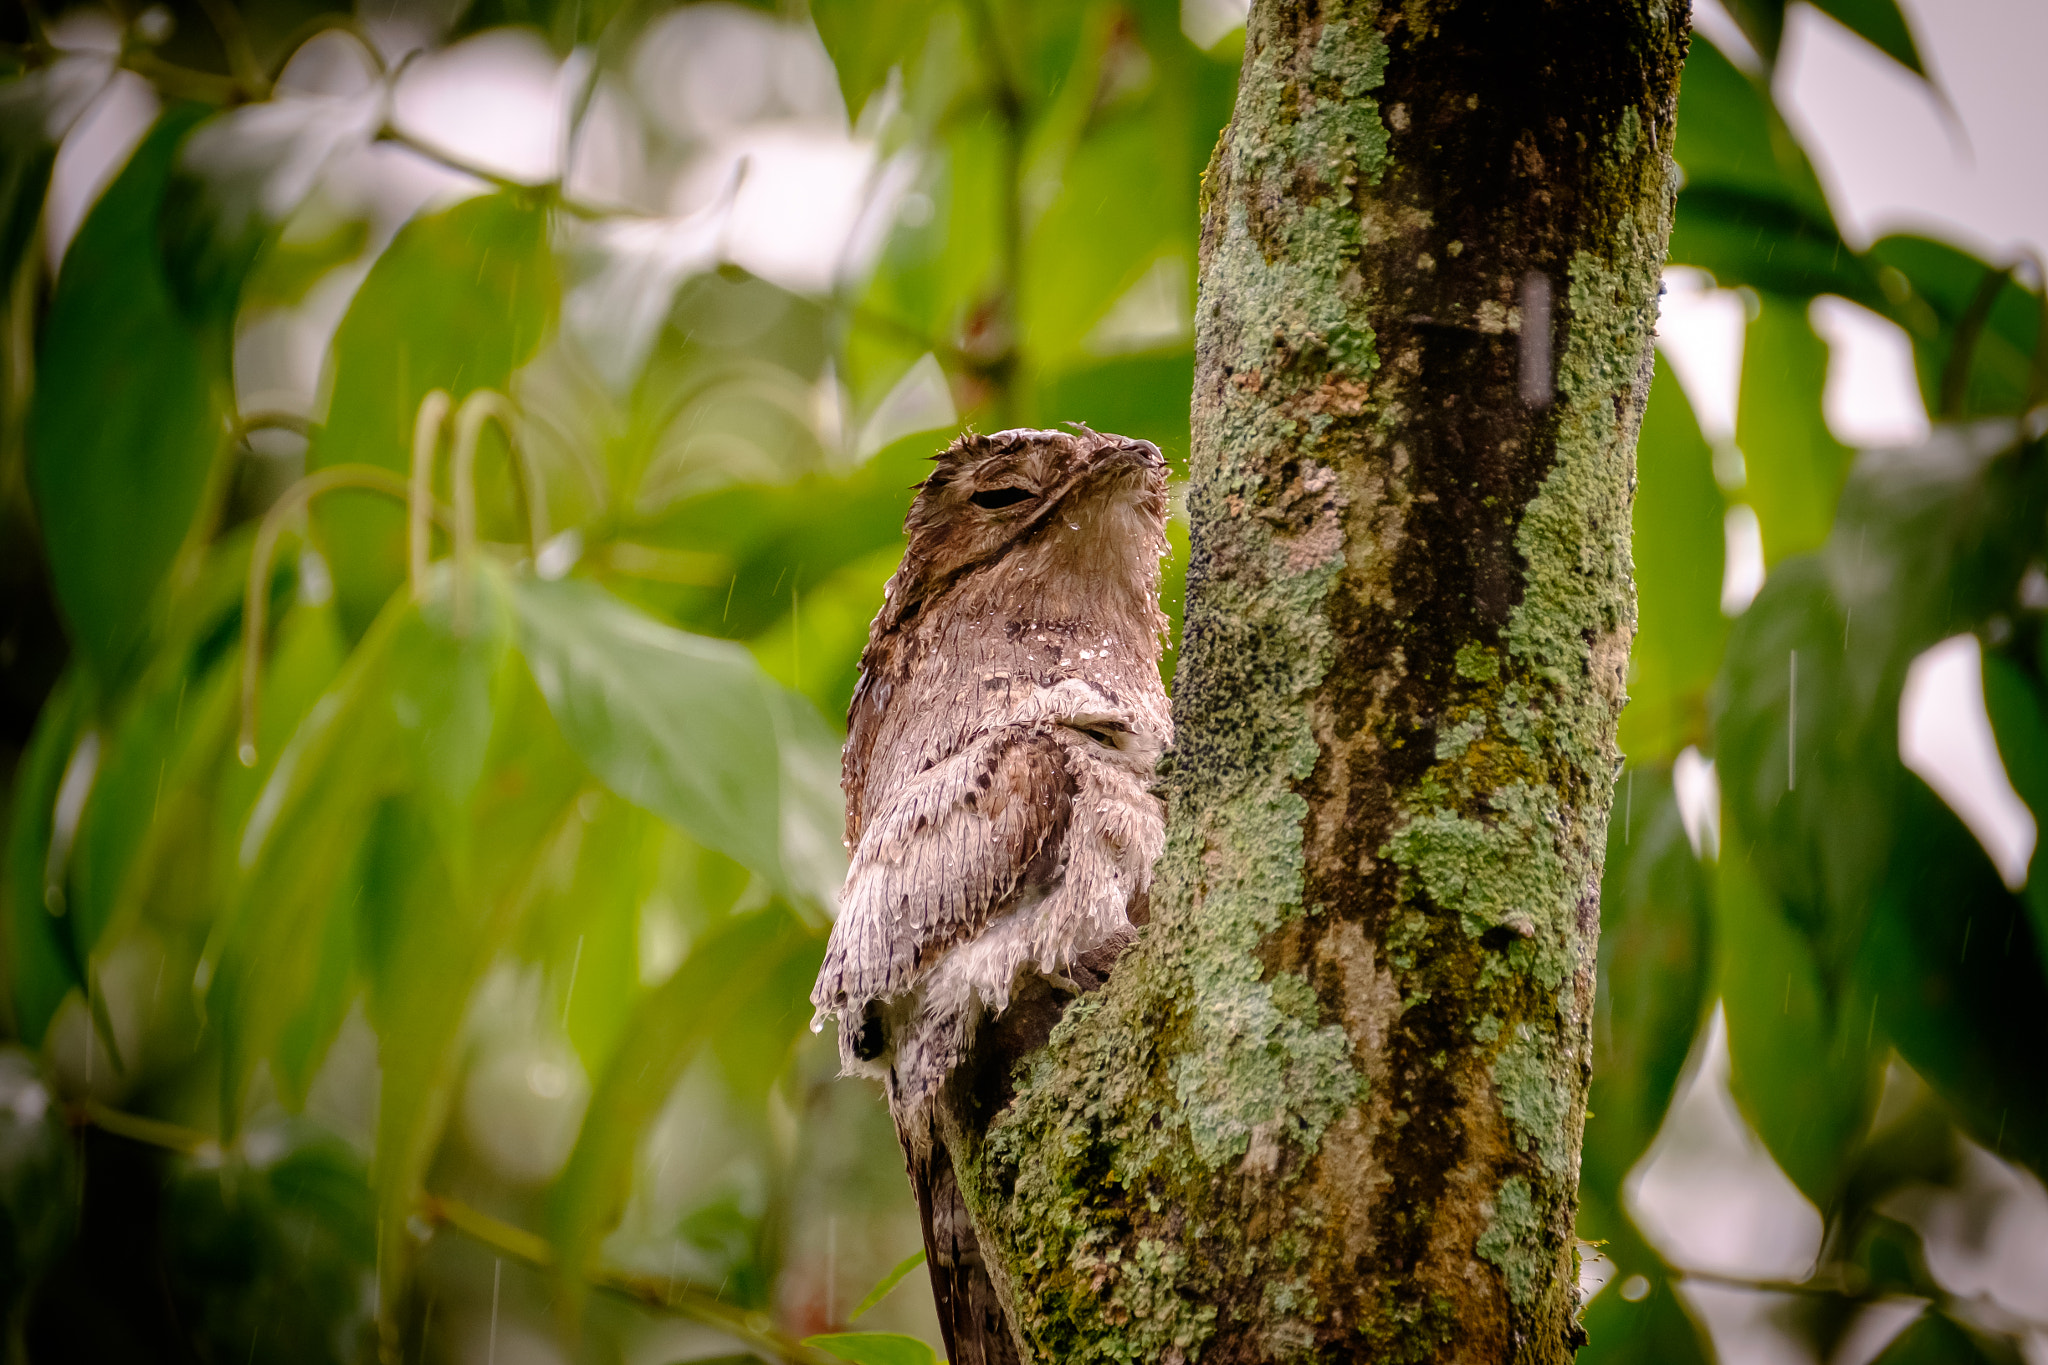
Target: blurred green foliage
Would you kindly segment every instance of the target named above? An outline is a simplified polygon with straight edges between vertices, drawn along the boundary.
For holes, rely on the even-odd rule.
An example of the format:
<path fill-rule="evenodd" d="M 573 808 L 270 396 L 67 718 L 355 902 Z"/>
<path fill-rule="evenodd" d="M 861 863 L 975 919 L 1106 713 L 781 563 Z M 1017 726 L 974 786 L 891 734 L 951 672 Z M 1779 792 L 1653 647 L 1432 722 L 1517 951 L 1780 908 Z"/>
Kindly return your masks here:
<path fill-rule="evenodd" d="M 922 1277 L 900 1280 L 918 1240 L 886 1118 L 808 1031 L 807 992 L 841 870 L 836 733 L 921 459 L 958 419 L 985 427 L 1079 419 L 1187 454 L 1198 175 L 1231 108 L 1237 53 L 1196 49 L 1167 0 L 813 0 L 804 8 L 475 0 L 454 16 L 329 13 L 318 0 L 180 1 L 125 18 L 11 17 L 0 101 L 0 758 L 8 772 L 0 1117 L 0 1305 L 12 1359 L 465 1360 L 516 1334 L 577 1360 L 931 1360 Z M 1829 1227 L 1801 1331 L 1826 1346 L 1866 1301 L 1901 1292 L 1935 1301 L 1887 1359 L 2006 1359 L 2011 1347 L 1928 1275 L 1915 1233 L 1879 1207 L 1908 1183 L 1956 1184 L 1963 1137 L 2042 1171 L 2048 890 L 2008 891 L 1971 835 L 1898 759 L 1896 712 L 1907 665 L 1940 639 L 1978 636 L 1998 743 L 2023 798 L 2048 804 L 2044 635 L 2041 297 L 2008 271 L 1921 237 L 1848 247 L 1766 81 L 1698 41 L 1686 74 L 1677 155 L 1686 171 L 1672 258 L 1755 292 L 1737 431 L 1747 482 L 1725 489 L 1681 388 L 1660 362 L 1642 438 L 1636 521 L 1640 616 L 1608 868 L 1582 1226 L 1617 1269 L 1586 1315 L 1594 1360 L 1710 1358 L 1668 1264 L 1633 1222 L 1625 1183 L 1655 1138 L 1719 1000 L 1743 1114 Z M 837 82 L 789 96 L 864 157 L 860 221 L 820 286 L 748 272 L 731 247 L 747 177 L 678 214 L 669 183 L 716 139 L 663 113 L 675 84 L 647 66 L 694 13 L 753 44 L 721 51 Z M 395 122 L 396 46 L 503 39 L 508 28 L 565 57 L 560 145 L 575 148 L 598 110 L 637 139 L 639 170 L 602 195 L 471 166 Z M 1818 294 L 1846 296 L 1906 328 L 1937 431 L 1923 449 L 1855 456 L 1820 414 L 1827 355 L 1806 314 Z M 51 269 L 42 208 L 58 146 L 115 76 L 155 87 L 161 107 Z M 1721 612 L 1724 513 L 1754 508 L 1772 572 L 1733 624 Z M 283 316 L 320 348 L 318 391 L 279 405 L 250 387 Z M 1714 757 L 1724 795 L 1719 844 L 1687 832 L 1671 771 L 1688 745 Z M 1915 72 L 1921 59 L 1890 0 L 1822 6 Z M 1775 56 L 1783 6 L 1731 5 L 1759 53 Z M 1176 524 L 1166 603 L 1177 619 L 1186 537 Z"/>

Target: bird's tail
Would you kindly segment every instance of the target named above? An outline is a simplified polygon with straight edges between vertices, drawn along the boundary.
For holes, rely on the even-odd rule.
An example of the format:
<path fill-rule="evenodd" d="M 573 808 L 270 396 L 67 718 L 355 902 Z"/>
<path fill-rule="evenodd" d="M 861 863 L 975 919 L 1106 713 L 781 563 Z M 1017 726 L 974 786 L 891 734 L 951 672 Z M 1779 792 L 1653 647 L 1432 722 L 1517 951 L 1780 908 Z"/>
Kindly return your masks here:
<path fill-rule="evenodd" d="M 918 1201 L 929 1273 L 950 1365 L 1020 1365 L 1013 1334 L 990 1277 L 946 1147 L 932 1122 L 929 1105 L 909 1120 L 923 1128 L 919 1133 L 899 1126 L 910 1180 Z"/>

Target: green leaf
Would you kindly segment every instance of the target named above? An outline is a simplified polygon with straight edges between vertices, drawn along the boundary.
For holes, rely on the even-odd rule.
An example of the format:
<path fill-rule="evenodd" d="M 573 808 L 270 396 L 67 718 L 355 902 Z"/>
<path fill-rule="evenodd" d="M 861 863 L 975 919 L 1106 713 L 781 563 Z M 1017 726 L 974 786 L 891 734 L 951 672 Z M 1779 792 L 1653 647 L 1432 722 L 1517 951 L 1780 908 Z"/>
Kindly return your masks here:
<path fill-rule="evenodd" d="M 1169 352 L 1122 356 L 1066 369 L 1045 381 L 1042 403 L 1046 410 L 1065 414 L 1098 430 L 1151 440 L 1177 469 L 1185 472 L 1190 440 L 1189 417 L 1193 378 L 1193 351 L 1179 347 Z"/>
<path fill-rule="evenodd" d="M 288 1009 L 277 1029 L 271 1053 L 273 1077 L 284 1105 L 294 1113 L 304 1110 L 312 1084 L 342 1028 L 358 992 L 359 928 L 355 911 L 363 891 L 359 865 L 351 865 L 333 887 L 327 905 L 298 931 L 292 946 L 297 952 L 309 945 L 315 968 L 302 976 L 304 995 Z"/>
<path fill-rule="evenodd" d="M 844 841 L 845 810 L 840 778 L 842 740 L 805 697 L 790 690 L 770 687 L 767 694 L 779 750 L 781 859 L 786 889 L 801 911 L 816 912 L 833 905 L 846 874 L 848 861 Z"/>
<path fill-rule="evenodd" d="M 2010 781 L 2035 818 L 2037 830 L 2048 826 L 2048 716 L 2044 716 L 2041 694 L 2026 672 L 2001 652 L 1986 649 L 1981 660 L 1985 701 L 1999 753 Z M 2024 901 L 2032 917 L 2036 943 L 2048 954 L 2048 854 L 2041 846 L 2048 841 L 2037 838 L 2024 889 Z M 2048 970 L 2048 955 L 2043 958 L 2044 970 Z"/>
<path fill-rule="evenodd" d="M 238 633 L 251 536 L 243 530 L 218 543 L 159 630 L 156 651 L 107 724 L 98 773 L 80 825 L 70 875 L 71 934 L 82 959 L 145 912 L 172 922 L 195 922 L 213 915 L 234 857 L 233 836 L 256 793 L 250 770 L 230 766 L 239 701 L 239 658 L 230 643 Z M 257 733 L 264 752 L 274 759 L 307 707 L 339 671 L 344 648 L 331 610 L 308 607 L 288 611 L 297 575 L 282 568 L 273 576 L 272 611 L 282 613 Z"/>
<path fill-rule="evenodd" d="M 668 609 L 686 629 L 702 634 L 749 640 L 767 631 L 788 611 L 792 593 L 807 598 L 824 581 L 846 568 L 892 549 L 899 557 L 904 541 L 901 527 L 910 499 L 908 488 L 928 472 L 927 458 L 945 439 L 937 434 L 907 438 L 877 453 L 861 466 L 843 474 L 813 474 L 789 483 L 731 485 L 677 502 L 647 534 L 651 543 L 720 556 L 730 567 L 705 587 L 678 595 Z"/>
<path fill-rule="evenodd" d="M 181 147 L 163 202 L 158 229 L 170 290 L 190 321 L 223 344 L 228 338 L 242 286 L 262 250 L 311 191 L 332 159 L 368 145 L 383 115 L 384 91 L 374 87 L 346 97 L 283 91 L 266 100 L 221 112 L 194 128 Z"/>
<path fill-rule="evenodd" d="M 1895 0 L 1811 0 L 1815 7 L 1834 18 L 1909 70 L 1925 79 L 1928 75 L 1919 53 L 1908 21 Z"/>
<path fill-rule="evenodd" d="M 1760 523 L 1767 565 L 1820 547 L 1834 522 L 1835 505 L 1849 469 L 1850 452 L 1831 435 L 1821 407 L 1829 357 L 1827 344 L 1812 330 L 1804 301 L 1766 294 L 1745 335 L 1736 440 L 1743 454 L 1747 478 L 1738 496 L 1755 509 Z"/>
<path fill-rule="evenodd" d="M 1608 832 L 1608 847 L 1601 891 L 1601 927 L 1593 1035 L 1594 1061 L 1581 1171 L 1582 1186 L 1599 1191 L 1613 1210 L 1622 1208 L 1622 1185 L 1629 1171 L 1657 1135 L 1705 1012 L 1712 961 L 1712 878 L 1690 846 L 1667 769 L 1630 766 L 1622 775 Z"/>
<path fill-rule="evenodd" d="M 840 1333 L 815 1335 L 804 1339 L 803 1344 L 857 1365 L 937 1365 L 938 1358 L 932 1347 L 921 1339 L 900 1334 L 882 1333 Z"/>
<path fill-rule="evenodd" d="M 379 804 L 367 842 L 359 923 L 370 1019 L 382 1040 L 375 1159 L 381 1244 L 380 1283 L 388 1334 L 412 1259 L 406 1227 L 445 1126 L 460 1053 L 461 1024 L 476 988 L 493 961 L 514 944 L 537 891 L 535 882 L 570 818 L 586 776 L 509 647 L 512 605 L 494 584 L 468 637 L 454 635 L 439 601 L 429 601 L 405 651 L 395 649 L 389 707 L 411 764 L 403 792 Z M 422 767 L 464 768 L 481 748 L 474 783 L 429 777 Z M 479 674 L 476 659 L 499 658 L 482 692 L 462 680 Z M 416 699 L 420 710 L 409 716 L 398 709 L 401 695 Z"/>
<path fill-rule="evenodd" d="M 1695 1323 L 1667 1275 L 1624 1271 L 1616 1276 L 1625 1283 L 1630 1273 L 1643 1273 L 1648 1289 L 1638 1301 L 1623 1299 L 1620 1283 L 1609 1283 L 1583 1311 L 1581 1322 L 1588 1340 L 1574 1359 L 1581 1365 L 1707 1365 L 1713 1358 L 1704 1329 Z"/>
<path fill-rule="evenodd" d="M 120 679 L 166 574 L 199 513 L 211 471 L 224 447 L 225 353 L 208 345 L 175 304 L 165 278 L 154 227 L 179 142 L 203 111 L 180 105 L 165 113 L 91 211 L 65 256 L 44 332 L 28 429 L 29 471 L 60 604 L 73 639 L 94 671 L 109 681 Z"/>
<path fill-rule="evenodd" d="M 874 93 L 885 85 L 892 68 L 910 68 L 920 53 L 935 7 L 926 0 L 812 0 L 810 14 L 834 64 L 849 115 L 857 119 Z"/>
<path fill-rule="evenodd" d="M 1108 62 L 1133 61 L 1115 42 L 1112 18 L 1086 24 L 1085 45 L 1035 141 L 1044 143 L 1023 173 L 1027 193 L 1041 185 L 1056 188 L 1025 240 L 1017 311 L 1018 345 L 1036 369 L 1058 369 L 1081 348 L 1104 315 L 1157 264 L 1173 274 L 1177 286 L 1161 302 L 1177 297 L 1186 317 L 1161 320 L 1192 326 L 1196 170 L 1179 156 L 1182 142 L 1161 88 L 1117 108 L 1096 110 L 1096 92 L 1102 88 Z M 1071 104 L 1072 136 L 1056 125 Z"/>
<path fill-rule="evenodd" d="M 694 837 L 777 882 L 782 881 L 780 752 L 766 682 L 752 658 L 737 645 L 686 634 L 644 615 L 586 580 L 543 581 L 521 579 L 514 589 L 527 661 L 562 731 L 589 765 L 614 791 L 675 823 Z"/>
<path fill-rule="evenodd" d="M 989 318 L 984 313 L 1000 275 L 1004 239 L 997 230 L 1006 196 L 1002 176 L 1007 155 L 1001 130 L 994 119 L 961 120 L 946 128 L 928 151 L 931 167 L 913 188 L 931 203 L 930 217 L 919 226 L 906 226 L 891 234 L 880 256 L 849 343 L 847 379 L 863 412 L 873 407 L 918 356 L 942 347 Z"/>
<path fill-rule="evenodd" d="M 534 354 L 557 308 L 557 280 L 548 241 L 547 212 L 524 196 L 508 192 L 468 200 L 405 226 L 373 266 L 337 330 L 331 352 L 333 382 L 331 415 L 307 454 L 308 470 L 358 462 L 402 472 L 408 468 L 416 410 L 428 391 L 446 388 L 458 402 L 476 388 L 505 388 L 513 372 Z M 406 557 L 404 509 L 366 499 L 326 500 L 314 511 L 332 566 L 345 622 L 359 632 L 404 577 Z M 488 478 L 500 477 L 498 463 L 479 461 L 480 507 L 496 505 Z"/>
<path fill-rule="evenodd" d="M 1695 33 L 1686 62 L 1674 154 L 1684 172 L 1686 191 L 1702 187 L 1740 194 L 1755 202 L 1780 204 L 1832 232 L 1832 219 L 1820 181 L 1773 103 L 1765 81 L 1738 69 L 1712 42 Z M 1674 250 L 1673 261 L 1690 260 Z M 1677 222 L 1682 226 L 1685 214 L 1681 208 Z"/>
<path fill-rule="evenodd" d="M 1835 527 L 1822 556 L 1783 561 L 1731 632 L 1724 666 L 1715 688 L 1714 721 L 1725 811 L 1775 900 L 1812 943 L 1824 978 L 1837 982 L 1854 955 L 1894 838 L 1908 778 L 1897 757 L 1898 701 L 1911 660 L 1938 641 L 2008 611 L 2048 510 L 2048 455 L 2037 446 L 2016 447 L 2011 427 L 1942 428 L 1921 448 L 1863 453 L 1841 498 Z"/>
<path fill-rule="evenodd" d="M 588 43 L 600 36 L 618 15 L 653 10 L 653 6 L 632 0 L 469 0 L 449 37 L 451 41 L 490 29 L 503 29 L 511 24 L 539 30 L 556 52 L 567 53 L 579 43 Z"/>
<path fill-rule="evenodd" d="M 1773 104 L 1767 83 L 1738 69 L 1708 41 L 1695 33 L 1682 86 L 1675 155 L 1684 172 L 1670 247 L 1670 261 L 1708 269 L 1724 287 L 1745 284 L 1798 298 L 1831 291 L 1878 309 L 1886 304 L 1873 267 L 1843 242 L 1814 169 Z"/>
<path fill-rule="evenodd" d="M 1907 22 L 1895 0 L 1810 0 L 1816 8 L 1829 15 L 1919 76 L 1927 77 Z M 1774 66 L 1780 53 L 1786 0 L 1727 0 L 1727 10 L 1768 65 Z"/>
<path fill-rule="evenodd" d="M 908 1275 L 926 1262 L 926 1252 L 921 1249 L 904 1259 L 891 1269 L 863 1298 L 848 1316 L 848 1321 L 856 1321 L 881 1301 Z"/>
<path fill-rule="evenodd" d="M 1727 11 L 1767 65 L 1775 63 L 1781 46 L 1786 0 L 1728 0 Z"/>
<path fill-rule="evenodd" d="M 1964 1326 L 1938 1309 L 1929 1308 L 1888 1345 L 1874 1365 L 2020 1365 L 2023 1357 L 2016 1343 L 2005 1337 L 1992 1337 Z"/>
<path fill-rule="evenodd" d="M 1839 981 L 1862 933 L 1869 897 L 1881 877 L 1903 770 L 1896 756 L 1896 705 L 1904 671 L 1872 649 L 1844 650 L 1845 622 L 1822 563 L 1808 556 L 1782 564 L 1732 630 L 1715 697 L 1716 758 L 1728 830 L 1723 845 L 1742 852 L 1776 908 L 1805 937 L 1825 982 Z M 1876 643 L 1880 621 L 1867 620 L 1856 644 Z"/>
<path fill-rule="evenodd" d="M 523 955 L 547 965 L 553 988 L 553 1007 L 588 1073 L 596 1075 L 618 1041 L 640 988 L 639 939 L 641 907 L 659 886 L 664 826 L 651 813 L 595 786 L 580 795 L 559 842 L 536 877 L 541 888 L 525 925 Z"/>
<path fill-rule="evenodd" d="M 1876 265 L 1850 248 L 1831 224 L 1779 197 L 1709 184 L 1684 188 L 1679 194 L 1669 262 L 1707 270 L 1722 287 L 1748 286 L 1794 299 L 1834 293 L 1882 313 L 1888 309 Z"/>
<path fill-rule="evenodd" d="M 359 860 L 377 797 L 391 785 L 400 758 L 398 732 L 384 701 L 397 641 L 417 615 L 410 603 L 395 601 L 311 707 L 275 759 L 254 802 L 236 854 L 241 872 L 203 960 L 209 1012 L 221 1031 L 221 1132 L 237 1132 L 250 1079 L 259 1063 L 273 1059 L 309 1000 L 322 1000 L 332 966 L 324 955 L 345 932 L 331 927 L 333 916 L 353 914 L 361 892 Z M 317 1059 L 304 1055 L 316 1039 L 294 1036 L 292 1075 L 302 1077 Z"/>
<path fill-rule="evenodd" d="M 84 981 L 65 928 L 46 903 L 50 889 L 50 854 L 59 788 L 90 720 L 90 691 L 81 675 L 74 669 L 63 676 L 42 707 L 28 745 L 16 769 L 10 797 L 5 896 L 14 1031 L 23 1041 L 39 1046 L 50 1021 L 67 994 Z"/>
<path fill-rule="evenodd" d="M 1667 761 L 1686 745 L 1704 740 L 1706 695 L 1721 657 L 1728 626 L 1720 608 L 1724 548 L 1723 501 L 1712 471 L 1712 455 L 1677 379 L 1660 353 L 1637 445 L 1638 482 L 1633 515 L 1638 624 L 1630 658 L 1629 703 L 1622 716 L 1619 743 L 1636 763 Z"/>
<path fill-rule="evenodd" d="M 1890 1036 L 1901 1056 L 1951 1107 L 1976 1141 L 2004 1157 L 2048 1174 L 2048 1094 L 2039 1083 L 2041 1058 L 2048 1053 L 2047 972 L 2023 900 L 2006 889 L 1978 841 L 1935 794 L 1916 778 L 1908 787 L 1885 883 L 1879 888 L 1858 963 L 1859 978 L 1877 1002 L 1877 1028 Z"/>
<path fill-rule="evenodd" d="M 734 919 L 699 943 L 675 974 L 640 1001 L 618 1047 L 594 1089 L 577 1145 L 550 1196 L 550 1221 L 565 1293 L 580 1293 L 581 1273 L 624 1211 L 630 1191 L 635 1153 L 645 1128 L 660 1111 L 679 1078 L 703 1048 L 739 1019 L 758 1010 L 774 1015 L 802 1011 L 804 1001 L 787 996 L 787 978 L 794 962 L 815 969 L 823 943 L 778 905 Z"/>
<path fill-rule="evenodd" d="M 1957 348 L 1964 345 L 1963 325 L 1987 279 L 2001 284 L 1969 348 L 1958 417 L 2017 414 L 2026 403 L 2042 321 L 2042 296 L 1977 256 L 1949 244 L 1917 236 L 1899 235 L 1883 238 L 1871 247 L 1870 259 L 1883 270 L 1886 295 L 1880 309 L 1904 327 L 1911 338 L 1924 401 L 1930 414 L 1942 415 L 1945 388 Z"/>
<path fill-rule="evenodd" d="M 1721 858 L 1717 905 L 1718 978 L 1728 1035 L 1731 1094 L 1775 1161 L 1802 1193 L 1823 1211 L 1831 1208 L 1846 1170 L 1845 1159 L 1864 1132 L 1879 1097 L 1885 1042 L 1877 1027 L 1877 1000 L 1838 987 L 1753 873 L 1746 851 L 1731 839 Z"/>
<path fill-rule="evenodd" d="M 103 730 L 98 767 L 80 822 L 68 872 L 68 931 L 80 960 L 89 960 L 110 929 L 131 918 L 151 888 L 163 853 L 162 837 L 174 827 L 171 809 L 182 799 L 181 783 L 192 779 L 206 758 L 217 758 L 228 739 L 216 699 L 225 680 L 224 669 L 185 671 L 186 656 L 180 651 L 167 660 L 171 667 L 152 668 L 123 714 Z M 194 753 L 202 745 L 211 753 Z"/>

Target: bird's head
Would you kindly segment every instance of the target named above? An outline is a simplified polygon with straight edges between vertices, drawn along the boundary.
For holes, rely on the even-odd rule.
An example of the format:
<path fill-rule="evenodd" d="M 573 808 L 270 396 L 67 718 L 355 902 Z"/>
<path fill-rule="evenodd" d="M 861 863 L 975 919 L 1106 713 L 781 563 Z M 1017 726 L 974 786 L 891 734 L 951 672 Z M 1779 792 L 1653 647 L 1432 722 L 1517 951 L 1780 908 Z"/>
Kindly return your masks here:
<path fill-rule="evenodd" d="M 1095 432 L 1077 424 L 1069 431 L 1020 429 L 961 436 L 935 457 L 935 468 L 920 486 L 904 525 L 910 541 L 902 568 L 891 583 L 889 612 L 906 613 L 973 580 L 1005 597 L 1084 592 L 1155 599 L 1167 516 L 1167 466 L 1157 447 L 1146 441 Z"/>

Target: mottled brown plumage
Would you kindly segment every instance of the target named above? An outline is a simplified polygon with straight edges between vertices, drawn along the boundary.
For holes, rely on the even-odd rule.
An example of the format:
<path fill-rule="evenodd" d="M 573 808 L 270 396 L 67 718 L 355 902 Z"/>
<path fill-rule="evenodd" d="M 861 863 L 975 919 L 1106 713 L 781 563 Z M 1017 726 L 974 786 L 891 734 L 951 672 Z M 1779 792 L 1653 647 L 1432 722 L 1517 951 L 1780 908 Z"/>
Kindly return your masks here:
<path fill-rule="evenodd" d="M 905 519 L 909 545 L 873 624 L 850 714 L 843 775 L 852 863 L 813 1000 L 820 1018 L 837 1017 L 844 1070 L 883 1081 L 923 1216 L 930 1269 L 951 1359 L 958 1365 L 1018 1358 L 938 1131 L 948 1085 L 986 1037 L 985 1060 L 1006 1069 L 1021 1037 L 1038 1037 L 1065 998 L 1094 983 L 1143 918 L 1153 865 L 1163 841 L 1163 805 L 1149 790 L 1157 757 L 1171 742 L 1171 720 L 1158 669 L 1165 622 L 1156 602 L 1166 514 L 1166 468 L 1155 446 L 1076 427 L 1073 432 L 1019 430 L 961 437 L 939 455 Z"/>

